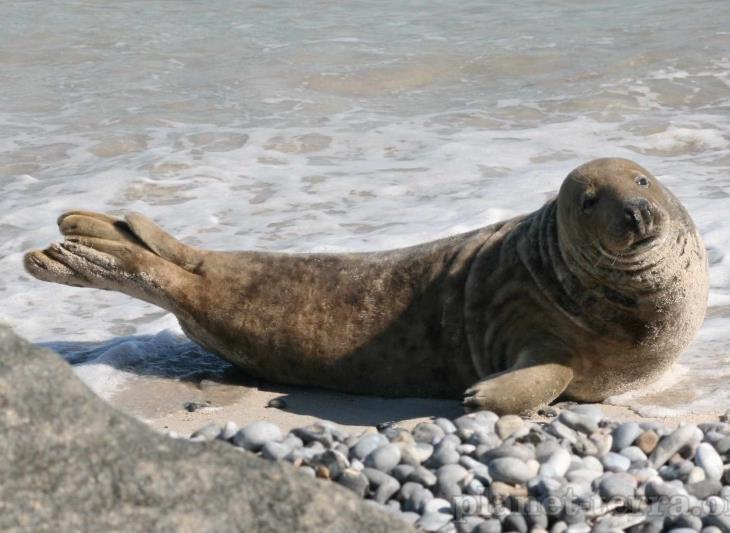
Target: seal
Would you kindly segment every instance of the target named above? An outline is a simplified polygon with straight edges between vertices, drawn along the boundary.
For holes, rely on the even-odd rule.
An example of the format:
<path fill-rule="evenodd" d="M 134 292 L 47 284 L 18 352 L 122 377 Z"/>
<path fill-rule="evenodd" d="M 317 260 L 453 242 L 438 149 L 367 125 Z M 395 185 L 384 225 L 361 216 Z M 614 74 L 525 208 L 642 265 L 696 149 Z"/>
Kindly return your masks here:
<path fill-rule="evenodd" d="M 129 214 L 122 220 L 91 212 L 74 211 L 63 214 L 58 222 L 65 241 L 25 255 L 26 270 L 38 279 L 70 285 L 119 291 L 157 305 L 175 314 L 188 337 L 258 378 L 282 383 L 324 387 L 347 392 L 393 396 L 462 397 L 466 410 L 488 409 L 500 413 L 523 413 L 559 398 L 596 402 L 654 379 L 674 362 L 699 329 L 705 313 L 708 289 L 708 266 L 704 247 L 691 217 L 673 194 L 645 169 L 627 159 L 596 159 L 573 170 L 562 183 L 558 196 L 533 213 L 418 246 L 375 253 L 315 254 L 209 251 L 182 244 L 139 213 Z"/>

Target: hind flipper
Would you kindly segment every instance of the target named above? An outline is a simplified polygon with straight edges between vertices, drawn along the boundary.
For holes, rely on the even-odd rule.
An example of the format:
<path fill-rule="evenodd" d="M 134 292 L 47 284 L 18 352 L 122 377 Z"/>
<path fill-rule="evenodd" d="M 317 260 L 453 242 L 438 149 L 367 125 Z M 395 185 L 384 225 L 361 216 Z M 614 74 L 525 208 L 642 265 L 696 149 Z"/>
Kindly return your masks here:
<path fill-rule="evenodd" d="M 141 214 L 132 212 L 125 216 L 125 220 L 134 235 L 138 238 L 155 253 L 164 258 L 193 273 L 201 261 L 201 252 L 192 247 L 185 245 L 165 231 L 148 218 Z"/>
<path fill-rule="evenodd" d="M 33 251 L 25 255 L 24 262 L 26 270 L 37 279 L 69 285 L 119 291 L 169 309 L 176 298 L 177 293 L 194 282 L 195 276 L 160 254 L 135 234 L 127 222 L 96 213 L 75 211 L 63 214 L 58 220 L 59 228 L 65 239 L 64 243 L 53 244 L 43 251 Z"/>

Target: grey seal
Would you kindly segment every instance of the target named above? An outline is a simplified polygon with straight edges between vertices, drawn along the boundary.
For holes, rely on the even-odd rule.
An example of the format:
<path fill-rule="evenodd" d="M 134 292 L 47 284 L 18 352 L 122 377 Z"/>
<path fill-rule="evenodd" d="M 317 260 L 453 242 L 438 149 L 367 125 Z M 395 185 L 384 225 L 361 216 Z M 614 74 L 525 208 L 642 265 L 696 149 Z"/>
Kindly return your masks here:
<path fill-rule="evenodd" d="M 183 244 L 138 213 L 129 214 L 122 220 L 93 212 L 73 211 L 61 215 L 58 224 L 65 241 L 24 256 L 27 272 L 44 281 L 119 291 L 157 305 L 175 314 L 188 337 L 256 377 L 280 383 L 330 388 L 352 393 L 394 396 L 462 397 L 466 410 L 488 409 L 500 413 L 522 413 L 559 398 L 595 402 L 649 382 L 670 366 L 695 335 L 704 317 L 709 287 L 706 251 L 693 221 L 676 197 L 644 168 L 626 159 L 607 158 L 591 161 L 570 172 L 556 196 L 537 211 L 476 230 L 408 248 L 372 253 L 314 254 L 209 251 Z"/>

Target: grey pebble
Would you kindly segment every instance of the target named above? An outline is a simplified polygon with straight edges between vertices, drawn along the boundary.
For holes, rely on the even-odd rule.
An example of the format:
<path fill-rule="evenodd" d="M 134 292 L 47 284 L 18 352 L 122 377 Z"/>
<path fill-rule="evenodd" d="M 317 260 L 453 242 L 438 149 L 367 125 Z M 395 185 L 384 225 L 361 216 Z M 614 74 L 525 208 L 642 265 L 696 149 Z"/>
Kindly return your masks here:
<path fill-rule="evenodd" d="M 354 492 L 360 497 L 364 497 L 367 491 L 369 484 L 369 479 L 361 472 L 351 468 L 347 468 L 342 473 L 337 480 L 338 483 Z"/>
<path fill-rule="evenodd" d="M 722 459 L 716 450 L 711 444 L 702 442 L 697 448 L 695 458 L 695 463 L 705 471 L 707 478 L 717 480 L 722 478 L 724 467 Z"/>
<path fill-rule="evenodd" d="M 645 461 L 648 459 L 646 455 L 641 449 L 636 446 L 629 446 L 619 451 L 621 455 L 628 458 L 632 463 L 636 462 Z"/>
<path fill-rule="evenodd" d="M 452 516 L 453 515 L 435 512 L 429 512 L 423 514 L 420 519 L 416 522 L 416 526 L 423 531 L 438 531 L 452 520 Z"/>
<path fill-rule="evenodd" d="M 210 422 L 201 428 L 197 430 L 190 435 L 190 439 L 194 439 L 204 441 L 211 441 L 217 438 L 221 434 L 222 430 L 221 426 L 214 422 Z"/>
<path fill-rule="evenodd" d="M 317 442 L 329 448 L 333 443 L 333 437 L 329 429 L 324 426 L 317 424 L 313 424 L 309 426 L 293 429 L 292 433 L 302 440 L 306 444 L 313 442 Z"/>
<path fill-rule="evenodd" d="M 540 475 L 555 477 L 562 477 L 566 474 L 571 463 L 571 456 L 569 452 L 563 448 L 559 448 L 540 466 Z"/>
<path fill-rule="evenodd" d="M 412 435 L 415 441 L 433 445 L 437 444 L 445 435 L 444 430 L 436 424 L 428 422 L 422 422 L 417 424 L 412 431 Z"/>
<path fill-rule="evenodd" d="M 703 500 L 711 496 L 718 495 L 722 489 L 722 485 L 720 481 L 716 479 L 704 479 L 706 480 L 688 484 L 685 487 L 688 493 L 699 499 Z"/>
<path fill-rule="evenodd" d="M 259 451 L 267 442 L 274 441 L 280 441 L 283 436 L 279 427 L 271 422 L 263 421 L 256 421 L 246 425 L 234 435 L 232 442 L 236 445 L 250 451 Z"/>
<path fill-rule="evenodd" d="M 434 420 L 434 424 L 438 426 L 442 429 L 445 434 L 449 434 L 456 433 L 457 429 L 453 422 L 446 418 L 441 417 Z"/>
<path fill-rule="evenodd" d="M 388 473 L 401 461 L 401 448 L 396 444 L 389 443 L 374 450 L 364 458 L 364 464 L 366 467 L 373 468 Z"/>
<path fill-rule="evenodd" d="M 492 479 L 496 481 L 500 481 L 514 485 L 525 484 L 530 477 L 529 469 L 525 462 L 519 459 L 512 457 L 500 457 L 489 462 L 488 467 L 489 473 Z"/>
<path fill-rule="evenodd" d="M 386 437 L 379 433 L 367 433 L 359 439 L 355 445 L 351 449 L 351 455 L 361 460 L 362 460 L 373 451 L 377 448 L 388 443 L 388 441 Z"/>
<path fill-rule="evenodd" d="M 612 432 L 613 441 L 612 446 L 612 451 L 617 452 L 632 445 L 641 434 L 643 431 L 637 422 L 627 422 L 618 425 Z"/>
<path fill-rule="evenodd" d="M 314 469 L 308 466 L 301 466 L 296 470 L 300 473 L 306 476 L 314 478 L 316 477 L 316 474 Z"/>
<path fill-rule="evenodd" d="M 397 479 L 400 483 L 404 483 L 408 477 L 415 469 L 415 467 L 409 464 L 400 464 L 394 467 L 390 473 L 393 477 Z"/>
<path fill-rule="evenodd" d="M 500 438 L 504 440 L 523 427 L 525 423 L 523 419 L 516 415 L 504 415 L 497 420 L 495 424 L 495 431 Z"/>
<path fill-rule="evenodd" d="M 239 429 L 238 425 L 232 421 L 227 421 L 224 425 L 218 437 L 220 439 L 228 441 L 233 438 Z"/>
<path fill-rule="evenodd" d="M 612 472 L 627 472 L 631 464 L 631 460 L 625 456 L 615 452 L 609 452 L 600 458 L 605 470 Z"/>
<path fill-rule="evenodd" d="M 502 523 L 504 531 L 514 532 L 521 533 L 528 533 L 528 528 L 527 522 L 521 514 L 517 513 L 509 513 L 504 519 Z"/>
<path fill-rule="evenodd" d="M 432 498 L 424 507 L 424 513 L 437 512 L 447 514 L 452 514 L 452 506 L 450 502 L 442 498 Z"/>
<path fill-rule="evenodd" d="M 499 520 L 495 518 L 491 518 L 486 520 L 478 525 L 475 529 L 472 530 L 472 533 L 502 533 L 502 528 L 501 524 Z"/>
<path fill-rule="evenodd" d="M 593 417 L 576 412 L 572 410 L 560 412 L 558 420 L 575 431 L 586 434 L 590 434 L 598 430 L 598 422 Z"/>
<path fill-rule="evenodd" d="M 436 448 L 428 460 L 428 465 L 434 468 L 438 468 L 444 465 L 457 463 L 459 461 L 460 455 L 455 446 L 451 443 L 442 441 Z"/>
<path fill-rule="evenodd" d="M 411 474 L 408 474 L 407 481 L 413 481 L 419 483 L 425 487 L 431 487 L 435 486 L 438 480 L 435 474 L 426 468 L 422 466 L 417 466 Z"/>
<path fill-rule="evenodd" d="M 695 436 L 695 432 L 698 428 L 692 424 L 686 424 L 678 428 L 668 435 L 662 438 L 650 456 L 650 460 L 655 467 L 659 467 L 663 465 Z"/>
<path fill-rule="evenodd" d="M 413 483 L 420 488 L 409 491 L 409 492 L 403 501 L 403 509 L 413 511 L 420 513 L 423 513 L 426 506 L 434 497 L 430 490 L 424 488 L 420 485 Z"/>
<path fill-rule="evenodd" d="M 379 470 L 367 467 L 362 471 L 369 481 L 371 489 L 374 489 L 374 500 L 379 503 L 386 503 L 400 488 L 400 484 L 395 478 Z"/>
<path fill-rule="evenodd" d="M 636 486 L 636 481 L 631 475 L 624 473 L 610 473 L 605 475 L 600 482 L 598 487 L 600 496 L 606 500 L 610 500 L 616 498 L 626 499 L 631 498 L 634 494 Z"/>

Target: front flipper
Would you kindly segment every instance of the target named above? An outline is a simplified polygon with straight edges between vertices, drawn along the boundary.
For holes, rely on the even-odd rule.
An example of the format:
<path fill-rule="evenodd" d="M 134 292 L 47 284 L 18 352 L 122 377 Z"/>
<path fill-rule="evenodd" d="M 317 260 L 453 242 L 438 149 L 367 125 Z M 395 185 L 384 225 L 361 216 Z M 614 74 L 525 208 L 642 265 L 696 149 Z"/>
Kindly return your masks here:
<path fill-rule="evenodd" d="M 507 414 L 519 414 L 536 409 L 541 405 L 550 403 L 554 400 L 566 389 L 573 377 L 573 370 L 568 366 L 553 362 L 544 362 L 511 369 L 488 377 L 478 382 L 465 391 L 463 403 L 466 412 L 485 410 L 490 410 L 500 415 Z"/>

